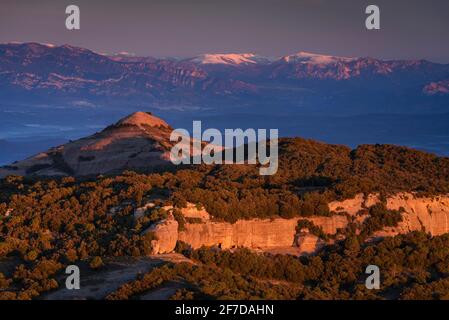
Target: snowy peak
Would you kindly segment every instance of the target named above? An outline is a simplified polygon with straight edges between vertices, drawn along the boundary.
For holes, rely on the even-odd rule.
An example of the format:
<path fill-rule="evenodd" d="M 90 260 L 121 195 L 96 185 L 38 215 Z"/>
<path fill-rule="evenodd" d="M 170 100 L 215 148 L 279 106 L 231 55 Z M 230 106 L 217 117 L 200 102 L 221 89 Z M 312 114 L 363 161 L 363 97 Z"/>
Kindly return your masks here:
<path fill-rule="evenodd" d="M 326 55 L 319 54 L 301 51 L 295 54 L 282 57 L 281 60 L 288 63 L 294 63 L 315 64 L 319 64 L 323 65 L 327 64 L 331 64 L 339 62 L 348 62 L 356 60 L 356 58 L 345 57 Z"/>
<path fill-rule="evenodd" d="M 203 54 L 190 59 L 189 61 L 201 64 L 218 64 L 233 65 L 237 66 L 240 65 L 263 64 L 269 64 L 277 60 L 271 59 L 266 57 L 251 53 L 232 53 L 228 54 Z M 302 51 L 298 52 L 298 53 L 281 57 L 279 60 L 288 63 L 320 64 L 322 65 L 331 64 L 338 62 L 350 62 L 355 60 L 358 58 L 336 56 L 320 54 Z"/>
<path fill-rule="evenodd" d="M 188 59 L 192 62 L 200 64 L 213 64 L 234 65 L 248 65 L 262 63 L 269 63 L 270 59 L 251 53 L 245 53 L 241 54 L 233 53 L 227 54 L 203 54 L 190 59 Z"/>

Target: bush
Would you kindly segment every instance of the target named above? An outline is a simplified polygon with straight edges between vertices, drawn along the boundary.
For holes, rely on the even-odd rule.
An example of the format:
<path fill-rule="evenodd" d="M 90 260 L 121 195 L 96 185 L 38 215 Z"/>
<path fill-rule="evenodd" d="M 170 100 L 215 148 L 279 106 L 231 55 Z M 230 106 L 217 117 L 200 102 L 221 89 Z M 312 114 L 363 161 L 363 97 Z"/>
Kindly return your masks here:
<path fill-rule="evenodd" d="M 95 256 L 91 261 L 89 264 L 89 266 L 90 268 L 95 270 L 99 269 L 104 266 L 103 260 L 99 256 Z"/>

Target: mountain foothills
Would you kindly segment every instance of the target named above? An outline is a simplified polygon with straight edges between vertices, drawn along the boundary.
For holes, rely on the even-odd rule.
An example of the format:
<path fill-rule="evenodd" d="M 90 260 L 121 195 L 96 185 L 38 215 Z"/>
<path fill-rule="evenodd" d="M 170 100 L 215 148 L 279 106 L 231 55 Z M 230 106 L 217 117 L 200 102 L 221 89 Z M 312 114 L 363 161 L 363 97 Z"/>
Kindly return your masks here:
<path fill-rule="evenodd" d="M 168 165 L 170 159 L 169 154 L 173 144 L 170 140 L 170 135 L 173 129 L 164 121 L 148 113 L 136 112 L 120 121 L 89 137 L 73 141 L 14 164 L 0 168 L 0 178 L 10 174 L 21 175 L 62 176 L 77 176 L 96 175 L 106 173 L 120 172 L 126 169 L 147 169 L 159 166 Z"/>
<path fill-rule="evenodd" d="M 274 176 L 260 176 L 257 165 L 196 165 L 154 170 L 154 165 L 164 161 L 170 125 L 149 113 L 137 112 L 94 135 L 53 149 L 5 168 L 20 175 L 9 175 L 0 180 L 0 299 L 74 298 L 119 299 L 256 299 L 445 299 L 449 293 L 449 225 L 449 159 L 403 147 L 388 145 L 362 145 L 355 149 L 296 138 L 284 138 L 279 141 L 279 170 Z M 68 292 L 64 287 L 64 268 L 77 263 L 88 278 L 85 290 Z M 377 264 L 384 271 L 382 290 L 367 290 L 364 285 L 365 269 L 368 264 Z M 109 175 L 93 175 L 113 169 Z M 137 166 L 140 172 L 129 171 Z"/>
<path fill-rule="evenodd" d="M 352 58 L 321 55 L 301 52 L 276 59 L 265 58 L 254 54 L 206 54 L 184 59 L 136 57 L 124 54 L 112 55 L 99 54 L 92 51 L 67 45 L 57 46 L 34 43 L 0 45 L 0 101 L 4 104 L 12 99 L 18 103 L 39 103 L 43 105 L 110 106 L 168 106 L 199 107 L 207 109 L 226 109 L 245 106 L 248 111 L 277 107 L 284 107 L 291 111 L 333 110 L 338 107 L 339 112 L 371 111 L 424 112 L 447 111 L 449 66 L 423 60 L 403 61 L 386 61 L 370 58 Z"/>

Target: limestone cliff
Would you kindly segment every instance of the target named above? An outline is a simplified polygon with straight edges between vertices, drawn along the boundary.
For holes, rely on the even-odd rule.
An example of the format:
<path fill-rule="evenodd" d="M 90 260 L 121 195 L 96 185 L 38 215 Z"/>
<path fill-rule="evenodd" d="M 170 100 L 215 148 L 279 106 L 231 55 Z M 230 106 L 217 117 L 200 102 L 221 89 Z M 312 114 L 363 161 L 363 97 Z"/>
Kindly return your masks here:
<path fill-rule="evenodd" d="M 204 246 L 219 246 L 222 248 L 245 247 L 252 248 L 259 248 L 279 246 L 292 246 L 294 242 L 297 219 L 286 219 L 258 220 L 240 220 L 233 224 L 222 222 L 211 222 L 198 224 L 187 224 L 184 231 L 178 232 L 178 239 L 187 243 L 195 249 Z"/>
<path fill-rule="evenodd" d="M 398 210 L 401 207 L 405 209 L 406 214 L 403 214 L 403 221 L 395 228 L 387 228 L 382 232 L 378 233 L 378 236 L 386 236 L 418 230 L 422 230 L 430 233 L 434 236 L 442 235 L 449 232 L 449 197 L 419 198 L 415 198 L 409 194 L 401 194 L 387 200 L 387 208 Z"/>
<path fill-rule="evenodd" d="M 162 221 L 156 224 L 144 232 L 145 233 L 152 232 L 156 239 L 151 241 L 152 251 L 151 253 L 154 254 L 168 253 L 173 251 L 175 247 L 178 240 L 178 222 L 170 215 L 168 219 Z"/>
<path fill-rule="evenodd" d="M 197 218 L 195 223 L 186 223 L 182 231 L 177 230 L 172 222 L 165 221 L 166 225 L 160 225 L 152 230 L 158 239 L 154 241 L 153 253 L 164 253 L 173 251 L 177 240 L 185 242 L 195 249 L 204 246 L 218 246 L 225 248 L 245 247 L 255 249 L 266 249 L 284 247 L 298 247 L 297 253 L 311 253 L 326 243 L 309 233 L 297 234 L 296 227 L 299 219 L 306 219 L 322 229 L 327 235 L 335 235 L 339 229 L 347 226 L 349 218 L 353 217 L 357 221 L 362 222 L 367 216 L 357 214 L 362 210 L 380 201 L 375 194 L 365 198 L 363 195 L 358 195 L 354 198 L 347 200 L 329 203 L 329 209 L 335 213 L 329 217 L 314 217 L 287 219 L 262 219 L 240 220 L 233 224 L 225 222 L 218 222 L 211 220 L 206 210 L 198 210 L 192 204 L 181 210 L 185 217 Z M 400 193 L 387 199 L 387 208 L 393 210 L 404 209 L 403 220 L 396 228 L 388 228 L 376 233 L 374 237 L 390 236 L 417 230 L 423 230 L 434 235 L 440 235 L 449 232 L 449 196 L 436 197 L 432 198 L 424 197 L 419 198 L 412 194 Z"/>
<path fill-rule="evenodd" d="M 401 234 L 421 230 L 431 233 L 434 236 L 441 235 L 449 232 L 449 226 L 448 222 L 449 216 L 449 195 L 433 197 L 418 197 L 409 193 L 400 193 L 386 199 L 386 205 L 388 209 L 395 210 L 404 209 L 403 220 L 397 227 L 391 228 L 387 228 L 375 234 L 375 236 L 385 236 Z M 329 210 L 337 212 L 346 212 L 350 215 L 355 216 L 358 212 L 364 208 L 369 207 L 380 201 L 376 195 L 371 195 L 365 199 L 361 194 L 352 199 L 339 202 L 333 202 L 329 204 Z M 356 217 L 358 221 L 362 221 L 366 216 Z"/>

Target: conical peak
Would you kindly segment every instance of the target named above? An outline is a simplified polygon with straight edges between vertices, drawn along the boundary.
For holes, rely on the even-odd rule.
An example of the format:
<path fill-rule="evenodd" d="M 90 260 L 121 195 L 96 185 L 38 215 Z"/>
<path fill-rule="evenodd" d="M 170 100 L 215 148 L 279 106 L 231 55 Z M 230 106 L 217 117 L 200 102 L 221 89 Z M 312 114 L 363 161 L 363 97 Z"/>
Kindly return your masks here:
<path fill-rule="evenodd" d="M 169 125 L 163 120 L 155 116 L 148 112 L 140 112 L 140 111 L 132 114 L 124 118 L 117 123 L 119 125 L 128 125 L 141 126 L 160 127 L 160 126 L 169 128 Z"/>

